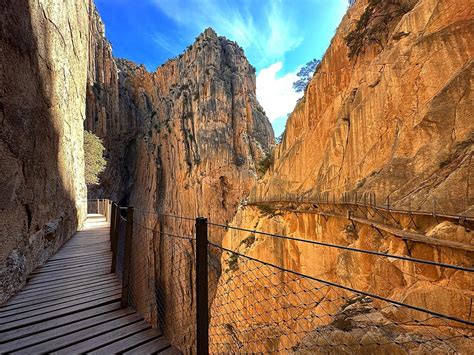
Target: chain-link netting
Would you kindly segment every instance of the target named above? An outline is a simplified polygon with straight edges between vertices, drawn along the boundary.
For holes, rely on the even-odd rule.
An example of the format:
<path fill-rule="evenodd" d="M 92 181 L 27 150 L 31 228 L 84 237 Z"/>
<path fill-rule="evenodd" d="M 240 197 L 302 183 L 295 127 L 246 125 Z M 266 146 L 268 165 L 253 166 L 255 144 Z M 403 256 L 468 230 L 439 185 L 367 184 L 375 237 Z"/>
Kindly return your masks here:
<path fill-rule="evenodd" d="M 195 219 L 152 213 L 135 208 L 133 228 L 131 267 L 130 280 L 130 304 L 149 320 L 163 331 L 169 341 L 183 352 L 194 352 L 196 344 L 195 270 Z"/>
<path fill-rule="evenodd" d="M 217 290 L 211 307 L 210 328 L 210 353 L 269 353 L 292 352 L 315 353 L 395 353 L 407 351 L 425 353 L 431 352 L 446 353 L 468 352 L 474 346 L 473 337 L 474 327 L 389 301 L 329 284 L 308 276 L 225 249 L 213 244 L 209 248 L 223 250 L 222 263 L 225 267 L 217 285 L 209 285 Z"/>
<path fill-rule="evenodd" d="M 127 221 L 125 217 L 120 213 L 120 210 L 117 210 L 116 221 L 117 234 L 116 241 L 115 252 L 113 256 L 115 259 L 115 271 L 120 280 L 124 279 L 123 278 L 124 259 L 125 253 L 125 245 L 126 227 Z"/>
<path fill-rule="evenodd" d="M 315 245 L 310 241 L 283 236 L 229 228 L 227 243 L 233 246 L 229 249 L 213 243 L 209 243 L 209 255 L 221 253 L 222 272 L 218 280 L 210 280 L 209 289 L 213 292 L 209 332 L 211 353 L 284 353 L 288 352 L 319 353 L 401 353 L 407 352 L 466 353 L 474 346 L 472 304 L 474 289 L 470 257 L 459 260 L 464 267 L 375 252 L 373 253 L 343 247 L 339 248 L 327 244 Z M 298 260 L 302 249 L 306 255 L 314 255 L 313 261 Z M 449 301 L 457 301 L 455 307 Z M 225 226 L 213 225 L 218 228 Z"/>
<path fill-rule="evenodd" d="M 208 223 L 209 230 L 208 241 L 209 343 L 211 353 L 407 353 L 468 353 L 473 346 L 474 327 L 472 309 L 474 291 L 472 253 L 464 250 L 438 249 L 435 256 L 428 253 L 434 251 L 427 247 L 412 247 L 404 255 L 403 240 L 381 238 L 377 243 L 361 244 L 362 249 L 294 236 L 281 235 L 212 223 Z M 132 226 L 129 290 L 129 304 L 154 325 L 160 328 L 171 343 L 185 353 L 196 353 L 196 318 L 198 311 L 196 301 L 196 231 L 194 218 L 161 214 L 135 208 Z M 124 209 L 117 217 L 117 274 L 122 275 L 127 224 Z M 398 255 L 386 251 L 402 251 Z M 225 233 L 224 242 L 219 241 Z"/>

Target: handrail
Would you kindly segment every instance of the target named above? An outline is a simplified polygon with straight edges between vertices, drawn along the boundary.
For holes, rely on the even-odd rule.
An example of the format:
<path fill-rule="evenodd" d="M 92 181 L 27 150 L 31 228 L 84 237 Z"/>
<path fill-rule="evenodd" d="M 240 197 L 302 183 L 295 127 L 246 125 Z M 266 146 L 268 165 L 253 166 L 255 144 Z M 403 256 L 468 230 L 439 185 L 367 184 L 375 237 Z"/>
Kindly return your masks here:
<path fill-rule="evenodd" d="M 317 277 L 248 255 L 237 250 L 231 250 L 209 239 L 209 227 L 216 227 L 226 230 L 233 230 L 301 243 L 381 257 L 470 273 L 474 272 L 474 267 L 457 265 L 370 250 L 362 249 L 320 241 L 244 228 L 209 221 L 208 218 L 184 216 L 160 213 L 144 209 L 120 206 L 110 200 L 100 200 L 99 206 L 105 204 L 111 208 L 109 215 L 112 253 L 113 254 L 112 271 L 116 273 L 118 264 L 122 263 L 122 294 L 121 303 L 122 307 L 135 307 L 137 301 L 133 299 L 132 289 L 133 279 L 138 276 L 134 274 L 131 255 L 138 252 L 134 248 L 140 248 L 148 238 L 160 238 L 158 246 L 164 244 L 161 238 L 166 237 L 172 246 L 181 243 L 182 247 L 188 245 L 188 250 L 173 249 L 170 262 L 178 266 L 182 264 L 177 260 L 187 260 L 193 263 L 195 270 L 195 281 L 188 280 L 191 274 L 181 272 L 173 273 L 174 277 L 186 277 L 186 282 L 180 280 L 180 287 L 186 286 L 190 288 L 189 292 L 195 292 L 195 317 L 196 331 L 195 336 L 198 354 L 208 354 L 210 346 L 209 295 L 214 293 L 209 292 L 209 267 L 212 260 L 209 257 L 210 247 L 228 254 L 231 262 L 240 257 L 263 266 L 307 280 L 313 281 L 351 293 L 368 297 L 385 302 L 389 305 L 405 308 L 409 310 L 426 314 L 433 318 L 446 321 L 450 321 L 469 326 L 474 326 L 472 321 L 424 307 L 419 306 L 354 287 L 345 285 L 322 277 Z M 148 214 L 176 219 L 195 221 L 195 231 L 194 236 L 186 233 L 166 230 L 166 226 L 160 218 L 148 220 Z M 147 239 L 136 239 L 148 231 Z M 157 229 L 147 226 L 148 221 L 152 221 Z M 147 270 L 145 274 L 154 275 L 156 270 Z M 120 243 L 123 243 L 123 253 L 118 252 Z M 122 210 L 127 210 L 127 218 L 121 215 Z M 124 234 L 120 242 L 119 234 L 120 229 Z M 185 252 L 181 257 L 175 260 L 180 252 Z M 167 302 L 165 298 L 156 302 Z M 160 254 L 160 258 L 167 257 Z M 160 297 L 158 292 L 155 297 Z M 167 309 L 165 304 L 163 310 Z M 135 238 L 136 242 L 132 243 Z"/>

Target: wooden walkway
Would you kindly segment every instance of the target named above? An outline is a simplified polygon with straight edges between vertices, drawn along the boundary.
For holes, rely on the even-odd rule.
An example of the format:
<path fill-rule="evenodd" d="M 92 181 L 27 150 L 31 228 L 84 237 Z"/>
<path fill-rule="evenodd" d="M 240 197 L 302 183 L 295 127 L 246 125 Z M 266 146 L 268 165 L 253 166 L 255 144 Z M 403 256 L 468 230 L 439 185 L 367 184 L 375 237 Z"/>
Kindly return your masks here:
<path fill-rule="evenodd" d="M 111 256 L 109 240 L 109 227 L 103 216 L 90 214 L 83 230 L 79 232 L 42 266 L 38 268 L 30 275 L 26 285 L 18 294 L 0 307 L 0 353 L 52 353 L 63 354 L 86 353 L 102 354 L 123 353 L 131 354 L 166 353 L 180 353 L 167 342 L 158 330 L 152 328 L 141 316 L 131 309 L 120 309 L 121 285 L 115 274 L 110 273 L 111 263 Z"/>

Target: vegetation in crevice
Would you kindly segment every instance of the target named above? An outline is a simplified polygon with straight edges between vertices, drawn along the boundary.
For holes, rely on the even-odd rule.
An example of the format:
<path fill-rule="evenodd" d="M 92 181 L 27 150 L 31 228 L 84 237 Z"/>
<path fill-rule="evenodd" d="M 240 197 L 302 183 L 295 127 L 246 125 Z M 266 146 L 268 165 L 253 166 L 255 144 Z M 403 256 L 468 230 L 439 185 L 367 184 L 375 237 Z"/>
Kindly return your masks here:
<path fill-rule="evenodd" d="M 244 245 L 246 248 L 250 248 L 252 246 L 256 239 L 256 237 L 254 233 L 251 233 L 249 236 L 241 241 L 239 246 L 240 246 Z"/>
<path fill-rule="evenodd" d="M 372 44 L 378 44 L 382 49 L 387 44 L 389 34 L 404 14 L 410 11 L 414 7 L 414 2 L 404 4 L 399 0 L 370 0 L 354 29 L 344 38 L 349 49 L 349 58 L 353 58 L 363 53 L 366 47 Z"/>
<path fill-rule="evenodd" d="M 99 183 L 99 177 L 100 173 L 104 171 L 106 167 L 106 161 L 103 155 L 105 148 L 101 139 L 93 133 L 88 131 L 84 131 L 84 168 L 85 168 L 84 172 L 85 182 L 87 186 L 98 185 Z"/>
<path fill-rule="evenodd" d="M 274 217 L 282 214 L 281 212 L 277 212 L 277 209 L 276 209 L 270 205 L 266 204 L 258 204 L 257 207 L 262 215 L 265 216 Z"/>
<path fill-rule="evenodd" d="M 238 263 L 239 255 L 235 253 L 231 253 L 231 254 L 228 260 L 227 261 L 229 267 L 229 271 L 230 270 L 234 271 L 238 269 Z"/>
<path fill-rule="evenodd" d="M 257 166 L 257 170 L 260 176 L 263 176 L 273 164 L 274 163 L 273 152 L 270 152 L 266 154 L 264 158 L 263 158 L 259 161 Z"/>

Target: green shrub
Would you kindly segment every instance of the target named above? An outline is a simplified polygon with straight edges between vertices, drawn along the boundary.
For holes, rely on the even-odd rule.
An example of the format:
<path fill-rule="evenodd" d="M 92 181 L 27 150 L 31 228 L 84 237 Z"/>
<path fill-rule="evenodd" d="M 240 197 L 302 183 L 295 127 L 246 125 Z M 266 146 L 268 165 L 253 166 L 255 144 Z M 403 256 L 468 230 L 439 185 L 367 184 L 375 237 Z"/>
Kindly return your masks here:
<path fill-rule="evenodd" d="M 240 245 L 245 245 L 248 249 L 255 241 L 256 237 L 254 233 L 251 233 L 247 238 L 243 239 L 240 243 Z"/>
<path fill-rule="evenodd" d="M 267 154 L 266 155 L 263 159 L 262 158 L 259 162 L 257 167 L 258 173 L 262 176 L 266 173 L 269 168 L 273 165 L 274 161 L 272 152 L 271 152 Z"/>
<path fill-rule="evenodd" d="M 233 271 L 234 271 L 238 269 L 238 263 L 239 255 L 232 252 L 228 260 L 229 269 Z"/>
<path fill-rule="evenodd" d="M 85 173 L 85 182 L 87 186 L 99 184 L 99 174 L 105 170 L 106 165 L 106 161 L 103 156 L 105 148 L 100 138 L 94 134 L 88 131 L 84 131 L 84 151 Z"/>

